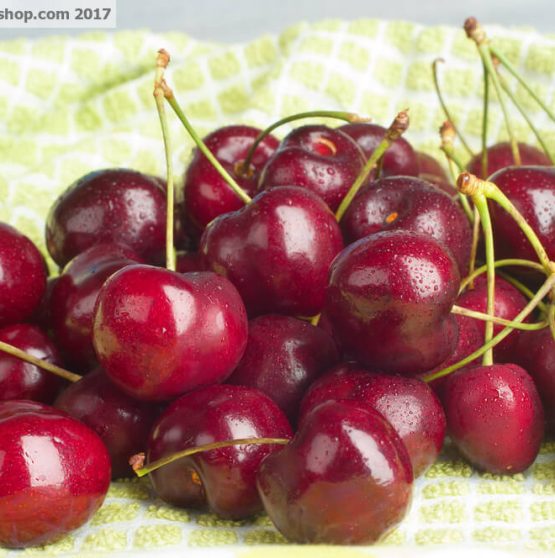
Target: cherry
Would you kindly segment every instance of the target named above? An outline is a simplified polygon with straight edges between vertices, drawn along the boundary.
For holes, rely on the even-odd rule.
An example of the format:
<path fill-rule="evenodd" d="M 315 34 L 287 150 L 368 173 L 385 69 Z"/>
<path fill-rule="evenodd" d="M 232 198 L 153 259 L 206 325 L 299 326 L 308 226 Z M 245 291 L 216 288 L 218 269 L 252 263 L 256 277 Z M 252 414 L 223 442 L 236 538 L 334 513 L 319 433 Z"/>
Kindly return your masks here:
<path fill-rule="evenodd" d="M 108 454 L 102 442 L 94 432 L 84 425 L 62 412 L 39 403 L 27 401 L 0 402 L 0 481 L 0 546 L 11 548 L 20 548 L 45 544 L 54 542 L 85 523 L 100 508 L 109 487 L 110 477 L 110 463 Z"/>
<path fill-rule="evenodd" d="M 94 430 L 105 444 L 109 454 L 112 467 L 112 479 L 132 476 L 132 471 L 129 465 L 129 458 L 143 449 L 153 424 L 162 410 L 159 406 L 138 401 L 128 396 L 110 382 L 101 369 L 97 369 L 67 388 L 57 399 L 54 405 Z"/>
<path fill-rule="evenodd" d="M 399 230 L 374 234 L 350 245 L 336 258 L 331 268 L 330 281 L 327 291 L 325 310 L 332 325 L 334 334 L 343 348 L 363 365 L 387 372 L 414 375 L 432 368 L 444 360 L 454 350 L 457 340 L 456 323 L 450 313 L 459 286 L 459 274 L 456 263 L 444 247 L 432 238 L 411 232 Z"/>
<path fill-rule="evenodd" d="M 339 130 L 320 125 L 309 125 L 296 128 L 284 138 L 277 150 L 264 167 L 260 180 L 260 189 L 267 189 L 279 186 L 289 186 L 293 185 L 306 188 L 319 195 L 333 211 L 335 211 L 364 166 L 365 160 L 363 153 L 354 140 Z"/>
<path fill-rule="evenodd" d="M 191 224 L 198 235 L 217 216 L 240 209 L 244 203 L 229 187 L 225 181 L 211 163 L 197 148 L 184 176 L 183 191 L 186 220 Z M 260 171 L 279 145 L 279 141 L 271 135 L 266 136 L 255 151 L 249 169 L 243 169 L 242 164 L 251 146 L 261 131 L 253 127 L 242 125 L 234 125 L 217 129 L 204 138 L 206 146 L 246 193 L 251 196 L 255 194 Z"/>
<path fill-rule="evenodd" d="M 379 412 L 393 427 L 405 445 L 409 455 L 415 477 L 420 475 L 435 462 L 443 445 L 446 427 L 445 415 L 439 400 L 430 387 L 419 379 L 373 373 L 356 366 L 343 364 L 338 366 L 312 384 L 302 401 L 300 416 L 300 424 L 306 415 L 323 402 L 332 400 L 351 399 L 366 404 L 374 410 Z"/>
<path fill-rule="evenodd" d="M 390 146 L 383 157 L 382 170 L 382 176 L 392 176 L 396 175 L 413 176 L 418 176 L 419 172 L 419 167 L 417 155 L 408 141 L 403 138 L 399 138 Z M 368 159 L 385 136 L 387 129 L 379 125 L 367 123 L 353 123 L 344 125 L 338 128 L 339 130 L 353 138 L 362 149 Z"/>
<path fill-rule="evenodd" d="M 298 543 L 352 544 L 373 543 L 393 528 L 403 519 L 410 502 L 413 477 L 411 465 L 404 445 L 391 425 L 377 412 L 355 401 L 329 401 L 317 407 L 306 416 L 291 443 L 265 459 L 259 470 L 257 484 L 265 509 L 276 527 L 288 540 Z"/>
<path fill-rule="evenodd" d="M 30 319 L 31 322 L 38 325 L 42 330 L 51 334 L 51 324 L 50 307 L 51 305 L 50 300 L 53 289 L 59 278 L 59 275 L 54 277 L 48 277 L 46 285 L 46 289 L 40 304 L 35 311 L 33 315 Z"/>
<path fill-rule="evenodd" d="M 116 271 L 128 265 L 140 262 L 140 258 L 129 248 L 111 243 L 93 245 L 72 259 L 63 271 L 52 290 L 49 303 L 49 313 L 53 332 L 66 361 L 71 368 L 87 372 L 96 366 L 96 358 L 91 337 L 95 304 L 100 290 L 106 279 Z"/>
<path fill-rule="evenodd" d="M 47 219 L 46 230 L 46 244 L 51 257 L 61 266 L 86 249 L 98 243 L 114 242 L 126 245 L 147 261 L 158 264 L 163 261 L 165 245 L 166 209 L 165 190 L 160 179 L 127 169 L 104 169 L 87 174 L 72 184 L 55 202 L 51 208 Z"/>
<path fill-rule="evenodd" d="M 488 176 L 489 176 L 501 169 L 515 165 L 511 144 L 508 142 L 500 142 L 487 148 L 488 167 Z M 533 165 L 550 166 L 551 162 L 544 152 L 533 146 L 524 143 L 518 142 L 518 146 L 522 165 Z M 478 153 L 470 161 L 467 165 L 467 170 L 478 177 L 486 179 L 482 172 L 482 154 Z"/>
<path fill-rule="evenodd" d="M 347 210 L 341 222 L 341 226 L 347 243 L 377 232 L 389 230 L 406 230 L 429 235 L 445 245 L 455 258 L 462 276 L 468 271 L 471 247 L 472 233 L 467 219 L 464 213 L 451 197 L 419 178 L 398 176 L 384 178 L 363 186 Z"/>
<path fill-rule="evenodd" d="M 199 252 L 178 252 L 176 259 L 176 270 L 180 273 L 195 272 L 200 271 L 204 271 L 203 261 L 202 256 Z"/>
<path fill-rule="evenodd" d="M 301 399 L 309 385 L 325 370 L 334 365 L 338 360 L 337 350 L 331 335 L 307 322 L 292 317 L 276 315 L 266 315 L 250 320 L 247 346 L 244 356 L 229 379 L 228 383 L 250 387 L 258 389 L 274 400 L 292 422 L 296 420 Z"/>
<path fill-rule="evenodd" d="M 342 247 L 341 233 L 333 214 L 317 195 L 305 189 L 294 187 L 276 187 L 257 195 L 250 204 L 239 210 L 219 217 L 207 228 L 201 239 L 200 248 L 207 268 L 226 276 L 239 290 L 250 316 L 268 313 L 280 313 L 307 316 L 317 314 L 323 306 L 329 266 Z"/>
<path fill-rule="evenodd" d="M 238 292 L 228 280 L 210 272 L 180 274 L 163 269 L 142 265 L 132 265 L 119 270 L 107 280 L 98 295 L 93 327 L 93 342 L 100 364 L 112 381 L 128 394 L 142 400 L 164 401 L 174 398 L 197 387 L 225 380 L 241 359 L 247 343 L 247 319 L 245 309 Z"/>
<path fill-rule="evenodd" d="M 514 364 L 496 364 L 488 366 L 477 366 L 460 370 L 448 376 L 444 385 L 443 401 L 446 414 L 449 434 L 463 455 L 475 466 L 489 472 L 501 474 L 513 474 L 521 472 L 530 466 L 538 454 L 544 431 L 544 416 L 539 395 L 532 379 L 525 370 Z"/>
<path fill-rule="evenodd" d="M 53 401 L 64 384 L 60 378 L 33 365 L 2 352 L 0 352 L 0 400 L 10 400 L 25 399 L 48 403 Z M 28 324 L 18 324 L 0 328 L 0 341 L 16 347 L 36 357 L 54 364 L 61 365 L 61 361 L 57 349 L 50 339 L 36 326 Z"/>
<path fill-rule="evenodd" d="M 417 151 L 416 153 L 419 171 L 418 176 L 419 178 L 428 182 L 451 196 L 456 195 L 456 189 L 452 183 L 446 172 L 439 162 L 433 157 L 422 152 Z"/>
<path fill-rule="evenodd" d="M 222 385 L 212 385 L 187 394 L 172 403 L 155 424 L 149 441 L 147 460 L 151 462 L 184 449 L 220 441 L 249 438 L 264 438 L 269 437 L 288 438 L 292 436 L 291 428 L 285 416 L 272 400 L 257 390 L 240 386 Z M 261 510 L 261 505 L 256 488 L 255 476 L 262 460 L 276 450 L 276 444 L 260 445 L 245 444 L 220 448 L 177 460 L 162 467 L 151 474 L 151 481 L 158 496 L 172 505 L 209 509 L 224 518 L 239 519 L 247 517 Z"/>
<path fill-rule="evenodd" d="M 11 324 L 23 322 L 30 318 L 38 309 L 46 289 L 47 272 L 46 265 L 42 256 L 31 240 L 9 225 L 0 222 L 0 327 Z"/>

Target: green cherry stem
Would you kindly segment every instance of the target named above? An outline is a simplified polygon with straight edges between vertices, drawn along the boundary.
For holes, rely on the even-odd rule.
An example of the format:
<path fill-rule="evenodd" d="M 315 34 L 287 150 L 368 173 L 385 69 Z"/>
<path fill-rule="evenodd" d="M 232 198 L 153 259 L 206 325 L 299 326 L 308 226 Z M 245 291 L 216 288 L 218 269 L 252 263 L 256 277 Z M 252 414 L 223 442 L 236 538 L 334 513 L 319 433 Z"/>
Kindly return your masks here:
<path fill-rule="evenodd" d="M 480 214 L 476 206 L 474 206 L 474 219 L 472 223 L 473 227 L 471 250 L 470 254 L 469 273 L 471 276 L 474 271 L 476 266 L 476 262 L 479 242 L 480 238 L 481 222 Z M 474 287 L 473 280 L 470 280 L 469 286 L 472 290 Z"/>
<path fill-rule="evenodd" d="M 538 330 L 543 329 L 548 326 L 547 320 L 534 323 L 519 323 L 483 313 L 455 305 L 451 310 L 451 314 L 460 315 L 467 317 L 505 326 L 509 326 L 518 330 Z"/>
<path fill-rule="evenodd" d="M 0 341 L 0 351 L 1 351 L 14 357 L 34 365 L 66 380 L 73 383 L 79 381 L 82 377 L 79 375 L 71 372 L 45 360 L 37 358 L 14 346 Z"/>
<path fill-rule="evenodd" d="M 164 144 L 164 148 L 166 164 L 166 180 L 167 180 L 166 193 L 166 268 L 171 271 L 175 271 L 176 267 L 176 261 L 174 243 L 174 188 L 173 169 L 171 155 L 171 140 L 165 108 L 165 103 L 164 92 L 161 83 L 164 76 L 164 72 L 168 65 L 170 60 L 170 55 L 164 49 L 160 49 L 157 54 L 154 87 L 154 96 L 159 117 Z"/>
<path fill-rule="evenodd" d="M 299 113 L 287 116 L 275 122 L 262 131 L 253 142 L 241 166 L 243 173 L 248 173 L 251 165 L 252 159 L 257 148 L 264 139 L 276 129 L 285 124 L 302 119 L 309 118 L 318 118 L 320 117 L 338 119 L 349 123 L 362 122 L 369 122 L 371 119 L 360 117 L 354 113 L 341 111 L 323 110 L 316 110 Z"/>
<path fill-rule="evenodd" d="M 250 203 L 252 200 L 220 163 L 208 148 L 204 142 L 196 132 L 190 123 L 174 95 L 172 90 L 162 78 L 160 85 L 163 89 L 165 98 L 170 105 L 181 122 L 199 149 L 222 177 L 237 196 L 246 204 Z"/>
<path fill-rule="evenodd" d="M 210 443 L 186 449 L 175 453 L 152 462 L 145 466 L 144 463 L 144 454 L 137 454 L 130 459 L 130 464 L 138 477 L 143 477 L 162 467 L 180 459 L 200 453 L 238 445 L 285 445 L 289 443 L 290 439 L 278 438 L 245 438 L 241 439 L 228 440 Z"/>
<path fill-rule="evenodd" d="M 521 292 L 527 299 L 532 299 L 535 293 L 525 285 L 521 282 L 503 271 L 499 270 L 497 273 L 504 279 L 511 284 Z M 542 314 L 546 315 L 548 311 L 547 305 L 542 302 L 538 302 L 537 308 L 542 312 Z M 540 270 L 543 271 L 543 269 Z"/>
<path fill-rule="evenodd" d="M 357 177 L 336 211 L 336 218 L 338 222 L 342 219 L 350 204 L 369 175 L 380 159 L 390 146 L 393 143 L 405 132 L 409 125 L 408 108 L 406 110 L 399 112 L 386 132 L 384 137 L 374 151 Z"/>
<path fill-rule="evenodd" d="M 548 310 L 547 317 L 548 322 L 551 332 L 553 338 L 555 341 L 555 302 L 551 302 L 551 303 Z"/>
<path fill-rule="evenodd" d="M 430 382 L 443 377 L 465 366 L 481 356 L 487 351 L 497 345 L 513 331 L 513 327 L 507 326 L 487 343 L 460 361 L 439 371 L 427 374 L 421 377 L 423 381 Z M 551 274 L 535 295 L 525 307 L 512 321 L 518 323 L 522 322 L 536 308 L 538 304 L 551 290 L 555 285 L 555 274 Z"/>

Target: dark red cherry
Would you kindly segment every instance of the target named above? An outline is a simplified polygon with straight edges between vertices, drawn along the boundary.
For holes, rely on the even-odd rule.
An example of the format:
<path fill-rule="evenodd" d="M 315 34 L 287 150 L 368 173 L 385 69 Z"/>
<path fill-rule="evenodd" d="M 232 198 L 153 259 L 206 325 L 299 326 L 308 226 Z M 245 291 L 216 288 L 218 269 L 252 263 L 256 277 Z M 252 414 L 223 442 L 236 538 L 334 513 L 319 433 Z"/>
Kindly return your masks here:
<path fill-rule="evenodd" d="M 419 379 L 373 373 L 353 365 L 340 365 L 312 384 L 302 401 L 300 413 L 300 424 L 311 411 L 325 401 L 335 401 L 343 399 L 351 399 L 367 405 L 381 414 L 393 427 L 405 445 L 409 455 L 415 477 L 420 475 L 435 462 L 442 448 L 445 436 L 446 424 L 445 414 L 439 400 L 430 387 Z"/>
<path fill-rule="evenodd" d="M 93 342 L 100 364 L 110 379 L 131 396 L 144 400 L 162 401 L 174 398 L 197 387 L 226 380 L 240 360 L 246 347 L 248 326 L 245 308 L 237 291 L 228 280 L 210 272 L 182 274 L 150 266 L 134 265 L 123 268 L 110 277 L 99 292 L 93 326 Z"/>
<path fill-rule="evenodd" d="M 57 199 L 51 208 L 47 219 L 46 230 L 46 241 L 48 250 L 51 256 L 58 265 L 63 266 L 77 255 L 95 244 L 113 242 L 126 245 L 142 258 L 155 264 L 163 261 L 165 250 L 166 204 L 166 195 L 161 181 L 157 178 L 127 169 L 105 169 L 90 173 L 77 180 Z"/>
<path fill-rule="evenodd" d="M 167 409 L 154 426 L 148 445 L 147 460 L 151 462 L 185 449 L 210 443 L 229 440 L 251 438 L 290 438 L 292 434 L 291 428 L 285 416 L 273 401 L 260 391 L 240 386 L 222 385 L 212 385 L 187 394 L 176 401 Z M 262 507 L 256 489 L 256 474 L 263 459 L 280 447 L 274 444 L 250 444 L 225 447 L 201 453 L 175 461 L 153 472 L 150 477 L 157 495 L 165 501 L 173 505 L 197 508 L 207 508 L 224 518 L 241 519 L 260 511 Z"/>
<path fill-rule="evenodd" d="M 50 306 L 51 306 L 50 299 L 54 287 L 58 280 L 59 276 L 48 277 L 45 292 L 40 304 L 35 311 L 33 315 L 30 319 L 30 322 L 35 324 L 50 335 L 52 327 L 51 325 Z"/>
<path fill-rule="evenodd" d="M 296 421 L 300 402 L 308 386 L 323 372 L 338 362 L 337 350 L 331 335 L 305 321 L 292 317 L 276 315 L 266 315 L 250 320 L 247 348 L 238 366 L 228 380 L 228 383 L 257 388 L 274 400 L 292 422 Z"/>
<path fill-rule="evenodd" d="M 38 310 L 46 290 L 47 272 L 45 261 L 39 251 L 31 240 L 9 225 L 0 222 L 0 327 L 26 321 Z"/>
<path fill-rule="evenodd" d="M 91 337 L 95 304 L 100 290 L 107 278 L 123 267 L 140 262 L 140 258 L 130 249 L 120 245 L 110 243 L 92 246 L 71 260 L 57 280 L 50 297 L 49 312 L 53 334 L 70 368 L 84 372 L 88 372 L 97 365 Z"/>
<path fill-rule="evenodd" d="M 555 167 L 506 167 L 489 177 L 513 203 L 537 235 L 547 252 L 550 259 L 555 260 Z M 491 203 L 491 213 L 493 222 L 496 253 L 496 258 L 517 258 L 530 259 L 536 261 L 537 257 L 534 250 L 519 227 L 506 211 L 495 203 Z"/>
<path fill-rule="evenodd" d="M 180 273 L 196 272 L 205 270 L 203 265 L 203 261 L 202 256 L 199 252 L 181 252 L 177 253 L 176 262 L 176 270 Z"/>
<path fill-rule="evenodd" d="M 48 403 L 52 403 L 65 382 L 60 378 L 53 374 L 0 351 L 0 400 L 12 400 L 25 399 Z M 36 326 L 28 324 L 18 324 L 0 328 L 0 341 L 14 346 L 35 357 L 58 365 L 62 365 L 57 349 L 51 340 Z"/>
<path fill-rule="evenodd" d="M 109 453 L 112 467 L 112 478 L 131 477 L 133 473 L 129 463 L 130 457 L 144 450 L 153 424 L 161 412 L 160 406 L 134 400 L 111 383 L 101 369 L 97 369 L 67 388 L 57 399 L 54 405 L 89 427 L 97 433 L 105 445 Z"/>
<path fill-rule="evenodd" d="M 544 431 L 544 415 L 539 395 L 532 379 L 525 370 L 514 364 L 496 364 L 489 366 L 477 366 L 458 371 L 447 377 L 444 388 L 443 401 L 446 414 L 449 434 L 463 455 L 475 466 L 486 471 L 499 474 L 515 474 L 523 471 L 531 465 L 538 454 Z"/>
<path fill-rule="evenodd" d="M 279 147 L 264 168 L 260 180 L 260 189 L 267 189 L 279 186 L 298 186 L 308 189 L 320 196 L 334 212 L 337 208 L 364 166 L 365 157 L 355 141 L 341 131 L 321 125 L 309 125 L 296 128 L 284 138 Z"/>
<path fill-rule="evenodd" d="M 365 366 L 391 373 L 414 375 L 432 368 L 447 358 L 455 348 L 457 340 L 456 324 L 450 311 L 457 295 L 459 276 L 457 265 L 450 254 L 434 238 L 400 230 L 374 234 L 349 245 L 335 260 L 331 269 L 330 282 L 327 290 L 325 310 L 333 328 L 334 335 L 346 352 Z"/>
<path fill-rule="evenodd" d="M 419 172 L 419 166 L 417 156 L 414 150 L 408 141 L 404 138 L 398 138 L 388 149 L 383 157 L 382 176 L 392 176 L 396 175 L 413 176 L 418 176 Z M 348 135 L 356 141 L 363 151 L 367 158 L 369 158 L 385 136 L 387 129 L 376 124 L 364 123 L 345 124 L 337 129 Z"/>
<path fill-rule="evenodd" d="M 495 276 L 495 300 L 494 311 L 496 316 L 504 319 L 511 320 L 527 305 L 528 301 L 515 287 L 501 277 Z M 468 309 L 485 313 L 487 309 L 487 275 L 481 275 L 475 280 L 473 289 L 468 289 L 457 299 L 456 304 Z M 520 334 L 519 330 L 513 330 L 510 335 L 493 349 L 495 362 L 513 362 L 514 347 Z M 501 325 L 494 324 L 494 336 L 505 328 Z M 485 332 L 485 322 L 481 323 L 482 339 Z"/>
<path fill-rule="evenodd" d="M 456 189 L 447 174 L 443 166 L 433 157 L 423 152 L 417 151 L 416 153 L 419 170 L 418 177 L 430 183 L 437 188 L 445 192 L 452 197 L 457 193 Z"/>
<path fill-rule="evenodd" d="M 266 458 L 259 469 L 257 485 L 266 511 L 276 527 L 288 540 L 298 543 L 334 544 L 367 544 L 375 542 L 398 524 L 403 518 L 410 504 L 413 478 L 411 465 L 404 445 L 391 425 L 377 412 L 359 402 L 342 400 L 323 403 L 306 416 L 291 443 Z"/>
<path fill-rule="evenodd" d="M 501 169 L 515 165 L 512 149 L 509 142 L 501 142 L 487 148 L 488 158 L 488 176 L 489 176 Z M 546 156 L 544 152 L 533 146 L 519 142 L 518 144 L 522 165 L 532 165 L 551 166 L 550 159 Z M 488 178 L 482 175 L 482 155 L 479 153 L 471 159 L 467 166 L 467 170 L 473 174 L 481 178 Z"/>
<path fill-rule="evenodd" d="M 103 502 L 110 483 L 110 460 L 106 449 L 96 434 L 89 428 L 62 412 L 39 403 L 27 401 L 0 401 L 0 529 L 0 546 L 11 548 L 21 548 L 52 543 L 84 524 L 99 508 Z"/>
<path fill-rule="evenodd" d="M 200 233 L 214 219 L 220 215 L 240 209 L 244 203 L 230 188 L 210 162 L 199 150 L 195 148 L 193 158 L 186 171 L 183 187 L 186 220 Z M 260 171 L 279 145 L 279 141 L 271 135 L 266 136 L 257 148 L 251 162 L 251 168 L 245 171 L 241 165 L 254 141 L 261 131 L 253 127 L 242 125 L 234 125 L 220 128 L 205 137 L 204 142 L 215 157 L 248 195 L 253 196 L 256 192 Z"/>
<path fill-rule="evenodd" d="M 206 229 L 201 241 L 200 247 L 206 267 L 227 277 L 239 290 L 250 316 L 268 313 L 279 313 L 306 316 L 316 315 L 322 309 L 330 264 L 343 247 L 341 234 L 333 213 L 317 195 L 305 189 L 294 187 L 276 187 L 257 195 L 250 204 L 239 210 L 219 217 Z"/>
<path fill-rule="evenodd" d="M 458 264 L 462 276 L 468 272 L 472 238 L 472 232 L 466 215 L 453 199 L 430 184 L 418 178 L 395 176 L 381 179 L 364 186 L 352 202 L 341 221 L 341 226 L 345 239 L 349 243 L 374 233 L 389 230 L 407 230 L 431 236 L 448 248 Z"/>

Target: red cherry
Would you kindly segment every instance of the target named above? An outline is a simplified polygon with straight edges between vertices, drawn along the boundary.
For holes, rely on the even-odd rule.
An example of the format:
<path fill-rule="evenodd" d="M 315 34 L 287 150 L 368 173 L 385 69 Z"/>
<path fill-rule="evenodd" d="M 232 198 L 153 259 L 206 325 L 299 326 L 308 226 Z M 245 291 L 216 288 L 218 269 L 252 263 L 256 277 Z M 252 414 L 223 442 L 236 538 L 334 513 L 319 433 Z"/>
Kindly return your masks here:
<path fill-rule="evenodd" d="M 84 425 L 62 412 L 38 403 L 27 401 L 0 402 L 0 528 L 0 546 L 19 548 L 41 545 L 54 542 L 85 523 L 100 508 L 109 487 L 110 477 L 110 461 L 106 449 L 96 434 Z"/>
<path fill-rule="evenodd" d="M 298 543 L 334 544 L 366 544 L 373 543 L 393 528 L 403 519 L 410 502 L 413 477 L 411 465 L 405 447 L 393 428 L 379 413 L 354 401 L 330 401 L 320 405 L 306 416 L 292 442 L 266 458 L 259 470 L 257 484 L 266 511 L 276 527 L 288 540 Z"/>
<path fill-rule="evenodd" d="M 452 197 L 456 195 L 457 191 L 451 180 L 448 176 L 442 165 L 434 158 L 422 152 L 416 152 L 419 170 L 418 177 L 430 183 L 435 187 L 443 191 Z"/>
<path fill-rule="evenodd" d="M 109 378 L 125 392 L 137 399 L 159 401 L 169 400 L 197 387 L 225 380 L 238 363 L 246 347 L 248 325 L 244 306 L 236 289 L 224 278 L 209 272 L 182 274 L 144 265 L 133 265 L 121 269 L 107 280 L 98 295 L 93 327 L 93 342 L 99 361 Z"/>
<path fill-rule="evenodd" d="M 198 252 L 183 252 L 177 253 L 176 260 L 176 271 L 180 273 L 196 272 L 201 271 L 205 271 L 203 264 L 203 260 L 202 255 Z"/>
<path fill-rule="evenodd" d="M 148 445 L 148 461 L 151 462 L 184 449 L 220 441 L 249 438 L 290 438 L 292 433 L 286 417 L 272 400 L 257 390 L 240 386 L 212 385 L 187 394 L 176 401 L 167 409 L 154 426 Z M 170 504 L 197 508 L 207 507 L 213 512 L 225 518 L 238 519 L 247 517 L 261 510 L 261 504 L 256 490 L 255 477 L 262 460 L 277 449 L 276 444 L 258 445 L 250 444 L 224 447 L 177 460 L 151 473 L 151 481 L 158 496 Z"/>

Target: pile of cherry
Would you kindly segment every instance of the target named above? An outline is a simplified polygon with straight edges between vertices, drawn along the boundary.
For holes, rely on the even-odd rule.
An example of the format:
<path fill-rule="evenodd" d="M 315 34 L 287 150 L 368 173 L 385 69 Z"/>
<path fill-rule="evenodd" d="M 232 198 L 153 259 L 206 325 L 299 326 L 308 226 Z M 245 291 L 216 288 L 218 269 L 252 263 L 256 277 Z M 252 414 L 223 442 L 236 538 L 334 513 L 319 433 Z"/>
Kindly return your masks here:
<path fill-rule="evenodd" d="M 62 272 L 48 280 L 44 258 L 30 240 L 7 224 L 0 224 L 0 455 L 0 546 L 22 547 L 53 542 L 87 521 L 102 504 L 111 478 L 149 474 L 155 494 L 170 505 L 208 509 L 224 518 L 241 519 L 265 510 L 280 531 L 291 541 L 359 544 L 375 542 L 402 520 L 410 504 L 413 480 L 437 460 L 447 432 L 464 457 L 481 470 L 510 475 L 527 469 L 537 456 L 546 426 L 555 419 L 555 345 L 549 325 L 554 268 L 541 289 L 542 263 L 536 260 L 538 249 L 555 259 L 555 168 L 539 149 L 520 143 L 521 164 L 515 167 L 509 142 L 488 148 L 489 182 L 464 174 L 458 184 L 479 205 L 475 189 L 494 182 L 527 220 L 528 230 L 498 203 L 489 202 L 499 274 L 474 264 L 474 251 L 482 260 L 492 247 L 473 244 L 472 225 L 440 163 L 418 152 L 399 134 L 399 117 L 390 128 L 357 121 L 336 128 L 302 124 L 281 140 L 240 124 L 218 129 L 203 139 L 217 166 L 197 148 L 180 185 L 179 202 L 168 219 L 166 181 L 126 169 L 97 170 L 76 181 L 53 204 L 46 224 L 46 246 Z M 166 238 L 173 235 L 179 249 L 176 272 Z M 504 339 L 491 350 L 483 343 L 503 330 Z M 494 275 L 494 321 L 487 289 Z M 479 176 L 482 158 L 476 157 L 467 168 Z M 357 180 L 361 185 L 350 203 L 344 203 Z M 527 268 L 515 267 L 517 260 L 535 260 Z M 500 257 L 513 264 L 505 275 Z M 384 157 L 371 158 L 389 145 Z M 480 365 L 479 355 L 491 355 Z"/>

